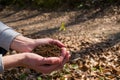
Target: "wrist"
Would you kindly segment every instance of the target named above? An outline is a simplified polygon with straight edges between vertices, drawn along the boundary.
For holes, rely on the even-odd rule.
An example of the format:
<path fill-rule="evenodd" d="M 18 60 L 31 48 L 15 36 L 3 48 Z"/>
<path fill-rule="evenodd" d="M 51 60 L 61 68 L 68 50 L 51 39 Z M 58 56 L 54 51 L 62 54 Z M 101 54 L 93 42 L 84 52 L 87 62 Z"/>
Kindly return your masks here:
<path fill-rule="evenodd" d="M 12 55 L 4 56 L 2 59 L 4 67 L 4 69 L 7 69 L 15 67 L 22 66 L 22 62 L 25 58 L 25 55 L 23 54 L 14 54 L 16 55 Z"/>
<path fill-rule="evenodd" d="M 10 48 L 11 46 L 11 49 L 21 52 L 28 52 L 32 51 L 33 48 L 35 43 L 33 39 L 28 38 L 21 35 L 20 35 L 16 37 L 11 44 Z"/>

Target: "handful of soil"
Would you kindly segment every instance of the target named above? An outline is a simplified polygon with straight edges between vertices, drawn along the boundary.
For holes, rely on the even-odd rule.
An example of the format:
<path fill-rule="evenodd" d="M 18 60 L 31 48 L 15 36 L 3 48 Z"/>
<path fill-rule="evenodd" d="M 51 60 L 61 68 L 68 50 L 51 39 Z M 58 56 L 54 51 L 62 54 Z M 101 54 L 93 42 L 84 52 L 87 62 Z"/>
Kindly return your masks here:
<path fill-rule="evenodd" d="M 51 44 L 48 44 L 44 45 L 40 45 L 36 47 L 33 51 L 35 53 L 40 55 L 44 57 L 59 57 L 61 55 L 61 51 L 60 47 L 56 46 L 58 45 Z"/>

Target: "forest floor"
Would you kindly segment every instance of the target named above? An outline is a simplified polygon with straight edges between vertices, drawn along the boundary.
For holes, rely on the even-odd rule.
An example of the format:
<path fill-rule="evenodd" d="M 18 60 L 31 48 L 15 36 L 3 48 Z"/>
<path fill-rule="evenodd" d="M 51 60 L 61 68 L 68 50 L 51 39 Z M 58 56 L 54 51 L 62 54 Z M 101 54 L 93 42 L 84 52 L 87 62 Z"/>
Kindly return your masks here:
<path fill-rule="evenodd" d="M 49 75 L 43 75 L 32 70 L 24 68 L 19 67 L 7 70 L 3 74 L 0 79 L 5 80 L 120 80 L 120 7 L 116 6 L 110 6 L 108 7 L 103 9 L 99 8 L 70 10 L 63 10 L 49 11 L 31 10 L 27 10 L 25 9 L 21 10 L 17 10 L 6 8 L 1 11 L 0 12 L 0 20 L 9 26 L 14 28 L 17 31 L 28 37 L 33 38 L 43 38 L 48 37 L 57 39 L 64 43 L 67 47 L 71 54 L 72 55 L 70 61 L 66 64 L 62 70 L 53 72 Z M 59 30 L 62 23 L 66 24 L 65 25 L 65 30 Z"/>

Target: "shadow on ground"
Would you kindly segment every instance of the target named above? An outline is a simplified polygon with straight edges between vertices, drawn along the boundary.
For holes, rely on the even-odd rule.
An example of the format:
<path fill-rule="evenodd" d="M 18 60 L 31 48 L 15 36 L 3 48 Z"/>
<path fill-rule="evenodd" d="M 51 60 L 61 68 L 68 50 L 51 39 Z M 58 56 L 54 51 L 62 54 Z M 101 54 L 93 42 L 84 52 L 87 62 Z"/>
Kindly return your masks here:
<path fill-rule="evenodd" d="M 66 24 L 66 27 L 70 27 L 70 26 L 82 23 L 89 20 L 94 19 L 98 17 L 102 18 L 102 17 L 106 15 L 104 12 L 107 9 L 111 8 L 111 5 L 108 6 L 103 8 L 102 6 L 102 8 L 100 7 L 96 9 L 95 8 L 90 10 L 86 9 L 82 10 L 83 9 L 78 10 L 80 9 L 75 10 L 77 12 L 75 16 L 71 18 L 71 21 L 70 19 L 69 23 Z M 98 43 L 96 44 L 92 44 L 91 46 L 84 49 L 80 51 L 78 51 L 81 55 L 90 54 L 90 53 L 94 54 L 96 53 L 101 54 L 99 53 L 104 52 L 104 50 L 111 47 L 120 42 L 120 33 L 116 33 L 115 35 L 114 33 L 114 39 L 113 37 L 103 42 Z M 59 27 L 54 27 L 56 28 L 52 28 L 44 30 L 43 30 L 36 32 L 35 32 L 31 34 L 25 36 L 33 36 L 39 34 L 43 35 L 41 34 L 47 35 L 51 34 L 52 35 L 57 33 L 59 29 Z M 42 13 L 38 12 L 38 13 L 31 15 L 30 15 L 26 17 L 15 20 L 13 20 L 3 21 L 6 23 L 13 23 L 18 22 L 23 20 L 27 20 L 31 18 L 33 18 L 44 13 L 44 12 Z M 40 22 L 42 23 L 42 21 L 36 21 L 36 22 L 33 21 L 32 23 L 28 24 L 24 24 L 17 26 L 16 24 L 16 28 L 25 27 L 29 25 L 39 24 Z M 16 12 L 11 13 L 7 15 L 1 17 L 1 19 L 7 18 L 17 13 L 18 12 L 20 11 L 16 11 Z M 43 21 L 44 22 L 51 20 L 52 18 L 56 18 L 61 16 L 63 15 L 60 15 L 56 17 L 54 16 L 49 19 L 45 21 Z M 74 10 L 69 10 L 68 12 L 72 11 Z M 63 12 L 67 12 L 65 11 L 60 11 Z M 92 10 L 93 12 L 90 11 Z M 59 11 L 58 12 L 59 14 Z"/>
<path fill-rule="evenodd" d="M 110 35 L 110 37 L 106 40 L 102 42 L 94 44 L 92 44 L 88 47 L 76 52 L 72 52 L 75 53 L 79 53 L 80 55 L 81 56 L 74 57 L 74 54 L 72 54 L 71 60 L 73 60 L 77 58 L 79 59 L 79 57 L 83 58 L 87 55 L 91 55 L 92 56 L 94 54 L 100 55 L 105 51 L 113 47 L 113 46 L 118 44 L 119 42 L 120 44 L 120 32 Z"/>
<path fill-rule="evenodd" d="M 61 14 L 63 14 L 65 12 L 70 12 L 75 11 L 75 13 L 76 11 L 75 16 L 71 17 L 69 21 L 70 22 L 66 24 L 66 27 L 70 27 L 70 26 L 82 23 L 86 21 L 100 17 L 101 18 L 106 15 L 104 12 L 112 7 L 112 5 L 107 5 L 107 6 L 103 8 L 103 6 L 98 7 L 96 8 L 88 9 L 82 8 L 84 9 L 74 9 L 70 10 L 66 11 L 68 10 L 56 11 L 52 11 L 50 12 L 55 12 Z M 0 15 L 3 17 L 0 17 L 1 20 L 7 18 L 8 18 L 6 21 L 2 21 L 7 24 L 11 23 L 15 23 L 21 21 L 27 21 L 28 19 L 35 18 L 37 16 L 41 15 L 45 13 L 47 13 L 50 11 L 45 11 L 41 12 L 43 11 L 38 11 L 38 12 L 34 14 L 30 14 L 26 16 L 22 17 L 18 19 L 15 17 L 13 19 L 9 19 L 9 17 L 10 17 L 15 14 L 19 12 L 18 10 L 9 14 L 8 12 L 6 15 Z M 15 25 L 15 28 L 27 27 L 25 26 L 29 27 L 29 25 L 33 25 L 45 22 L 49 22 L 48 21 L 53 19 L 53 18 L 57 18 L 62 16 L 64 15 L 57 15 L 59 16 L 55 17 L 54 14 L 49 15 L 51 16 L 53 17 L 51 17 L 47 20 L 39 21 L 41 20 L 31 22 L 30 24 L 25 24 L 27 23 L 23 24 Z M 56 29 L 51 29 L 54 30 L 53 32 L 55 32 Z M 19 18 L 19 15 L 18 16 Z"/>

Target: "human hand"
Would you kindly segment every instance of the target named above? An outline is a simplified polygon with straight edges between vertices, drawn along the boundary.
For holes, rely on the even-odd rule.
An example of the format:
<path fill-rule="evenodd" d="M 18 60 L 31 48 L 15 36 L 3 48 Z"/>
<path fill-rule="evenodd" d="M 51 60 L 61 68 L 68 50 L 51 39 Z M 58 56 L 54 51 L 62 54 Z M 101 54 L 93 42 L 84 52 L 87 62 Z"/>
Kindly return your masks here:
<path fill-rule="evenodd" d="M 31 52 L 36 46 L 41 45 L 50 44 L 54 44 L 60 47 L 61 48 L 66 46 L 62 43 L 60 41 L 49 38 L 33 39 L 29 38 L 28 38 L 21 35 L 17 36 L 12 42 L 10 48 L 19 52 Z"/>
<path fill-rule="evenodd" d="M 13 41 L 11 45 L 11 49 L 13 49 L 20 52 L 31 52 L 36 46 L 41 45 L 50 44 L 54 44 L 60 47 L 62 51 L 60 58 L 61 56 L 60 60 L 61 58 L 61 63 L 58 68 L 59 69 L 63 67 L 66 62 L 68 62 L 68 61 L 70 57 L 69 51 L 67 51 L 64 45 L 64 44 L 57 40 L 54 40 L 50 38 L 35 39 L 28 38 L 23 36 L 17 36 Z"/>
<path fill-rule="evenodd" d="M 32 69 L 38 72 L 40 72 L 46 74 L 50 73 L 55 70 L 59 69 L 62 64 L 61 59 L 61 57 L 52 57 L 46 58 L 34 53 L 22 53 L 20 54 L 16 54 L 12 55 L 4 56 L 2 60 L 3 60 L 3 64 L 5 69 L 9 69 L 10 68 L 21 66 Z M 46 64 L 48 65 L 50 66 L 46 66 Z"/>
<path fill-rule="evenodd" d="M 65 63 L 69 61 L 70 55 L 69 51 L 67 51 L 67 48 L 66 50 L 65 45 L 58 40 L 56 40 L 49 38 L 43 38 L 41 39 L 36 39 L 35 42 L 35 46 L 48 44 L 52 44 L 56 45 L 61 48 L 61 54 L 60 59 L 61 57 L 61 63 L 57 69 L 55 70 L 62 69 Z"/>
<path fill-rule="evenodd" d="M 45 73 L 43 74 L 48 74 L 52 72 L 53 71 L 58 70 L 56 69 L 60 68 L 60 65 L 62 65 L 61 62 L 61 58 L 59 57 L 48 57 L 50 58 L 43 57 L 39 55 L 35 54 L 31 54 L 27 53 L 26 55 L 25 53 L 26 57 L 22 62 L 22 66 L 32 69 L 38 72 Z"/>
<path fill-rule="evenodd" d="M 61 49 L 61 51 L 63 47 L 64 49 L 65 47 L 65 45 L 58 40 L 53 39 L 49 38 L 33 39 L 29 38 L 28 38 L 21 35 L 19 36 L 17 36 L 13 41 L 11 44 L 11 49 L 13 49 L 19 52 L 32 52 L 32 50 L 36 47 L 40 45 L 51 44 L 53 44 L 59 46 Z M 65 51 L 63 56 L 62 54 L 63 58 L 64 58 L 67 52 L 67 50 L 66 49 L 63 51 Z"/>
<path fill-rule="evenodd" d="M 34 49 L 35 45 L 35 40 L 30 38 L 25 37 L 21 35 L 20 35 L 16 37 L 15 37 L 12 42 L 10 46 L 10 48 L 19 52 L 30 52 Z"/>

